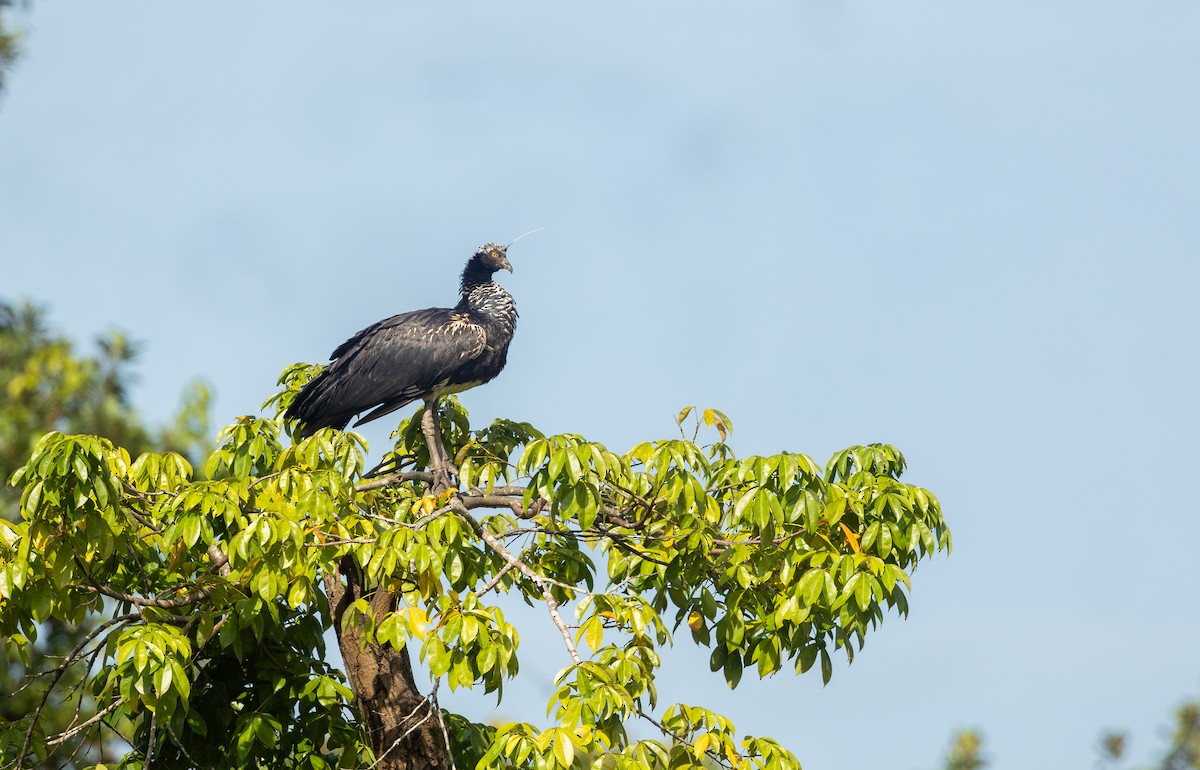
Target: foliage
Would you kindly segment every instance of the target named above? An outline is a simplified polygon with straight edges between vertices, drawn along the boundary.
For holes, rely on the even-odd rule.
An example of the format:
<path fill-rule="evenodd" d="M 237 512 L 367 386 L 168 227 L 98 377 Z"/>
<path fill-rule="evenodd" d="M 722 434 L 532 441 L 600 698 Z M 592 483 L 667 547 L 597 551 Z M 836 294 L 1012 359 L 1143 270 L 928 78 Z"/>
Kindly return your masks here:
<path fill-rule="evenodd" d="M 453 397 L 440 414 L 440 433 L 458 470 L 456 488 L 437 489 L 421 410 L 400 424 L 389 467 L 364 477 L 364 444 L 356 434 L 326 429 L 288 445 L 279 419 L 244 416 L 224 430 L 199 479 L 188 460 L 173 452 L 133 455 L 107 439 L 54 432 L 43 437 L 13 481 L 21 490 L 22 520 L 0 530 L 0 632 L 25 651 L 45 619 L 104 619 L 73 657 L 104 719 L 77 729 L 94 741 L 126 740 L 133 748 L 125 765 L 224 767 L 361 767 L 383 758 L 356 716 L 346 678 L 324 661 L 323 629 L 362 629 L 362 645 L 418 650 L 435 678 L 431 704 L 440 684 L 498 693 L 518 669 L 519 635 L 490 595 L 507 591 L 543 607 L 562 640 L 565 658 L 548 708 L 555 725 L 546 729 L 524 722 L 485 727 L 430 706 L 460 767 L 798 768 L 795 757 L 772 739 L 739 734 L 727 718 L 701 705 L 661 704 L 654 680 L 661 653 L 680 634 L 712 649 L 710 664 L 734 688 L 747 669 L 766 677 L 786 665 L 830 679 L 835 652 L 852 659 L 889 609 L 904 616 L 911 572 L 919 560 L 951 545 L 938 503 L 930 491 L 899 481 L 905 459 L 889 445 L 856 446 L 835 454 L 824 467 L 795 452 L 738 459 L 726 440 L 732 424 L 720 411 L 704 410 L 678 438 L 641 443 L 622 455 L 577 435 L 545 436 L 528 424 L 503 420 L 475 429 Z M 41 728 L 34 717 L 0 729 L 6 758 L 44 757 L 59 737 Z M 326 595 L 346 575 L 392 596 L 383 611 L 361 598 L 336 609 Z M 279 413 L 314 369 L 300 364 L 284 372 L 285 390 L 269 401 Z M 640 718 L 658 728 L 661 740 L 631 739 L 624 726 Z M 709 445 L 696 442 L 703 426 L 717 434 Z"/>
<path fill-rule="evenodd" d="M 1200 770 L 1200 702 L 1188 702 L 1178 708 L 1175 714 L 1175 725 L 1170 734 L 1170 742 L 1157 761 L 1144 770 Z M 977 731 L 965 730 L 957 733 L 945 761 L 945 770 L 974 770 L 988 766 L 982 755 L 983 738 Z M 1100 756 L 1099 767 L 1117 769 L 1128 751 L 1128 737 L 1124 732 L 1110 731 L 1102 734 L 1098 745 Z"/>
<path fill-rule="evenodd" d="M 48 330 L 43 310 L 27 304 L 0 302 L 0 433 L 0 478 L 6 479 L 27 460 L 39 436 L 50 430 L 97 433 L 140 452 L 159 446 L 169 446 L 192 453 L 204 453 L 209 393 L 199 382 L 190 386 L 175 425 L 155 435 L 145 429 L 128 402 L 128 385 L 137 348 L 116 331 L 100 339 L 94 356 L 79 355 L 68 340 Z M 68 655 L 91 629 L 90 625 L 75 626 L 60 615 L 46 617 L 37 627 L 36 642 L 25 645 L 25 661 L 0 646 L 0 719 L 17 722 L 33 712 L 47 691 L 47 679 L 21 684 L 26 672 L 51 670 Z M 42 711 L 43 728 L 53 733 L 62 733 L 77 714 L 75 706 L 54 695 Z M 6 484 L 0 487 L 0 519 L 18 520 L 20 495 Z M 58 691 L 64 693 L 77 685 L 82 672 L 74 669 L 61 674 Z M 79 713 L 85 719 L 91 716 L 90 698 L 83 698 Z M 68 741 L 64 756 L 72 753 L 78 741 Z"/>
<path fill-rule="evenodd" d="M 1170 743 L 1154 766 L 1154 770 L 1200 770 L 1200 702 L 1193 701 L 1184 704 L 1176 710 L 1174 728 L 1170 734 Z M 1116 768 L 1124 757 L 1127 749 L 1127 739 L 1125 733 L 1109 732 L 1102 735 L 1100 743 L 1101 762 L 1104 767 Z"/>
<path fill-rule="evenodd" d="M 979 733 L 971 730 L 962 730 L 955 735 L 945 761 L 945 770 L 978 770 L 988 766 L 982 755 L 983 738 Z"/>
<path fill-rule="evenodd" d="M 199 381 L 188 385 L 175 424 L 153 435 L 130 405 L 128 389 L 139 348 L 121 333 L 113 330 L 98 340 L 95 355 L 80 355 L 68 339 L 49 330 L 43 309 L 27 303 L 0 302 L 0 406 L 0 473 L 5 479 L 26 461 L 37 439 L 49 430 L 101 435 L 137 454 L 153 448 L 169 448 L 197 457 L 210 451 L 208 416 L 210 390 Z M 6 485 L 0 492 L 0 515 L 13 520 L 17 517 L 17 494 Z"/>
<path fill-rule="evenodd" d="M 0 91 L 2 91 L 5 84 L 6 72 L 14 63 L 19 52 L 20 35 L 7 29 L 5 10 L 12 5 L 11 0 L 0 0 Z"/>

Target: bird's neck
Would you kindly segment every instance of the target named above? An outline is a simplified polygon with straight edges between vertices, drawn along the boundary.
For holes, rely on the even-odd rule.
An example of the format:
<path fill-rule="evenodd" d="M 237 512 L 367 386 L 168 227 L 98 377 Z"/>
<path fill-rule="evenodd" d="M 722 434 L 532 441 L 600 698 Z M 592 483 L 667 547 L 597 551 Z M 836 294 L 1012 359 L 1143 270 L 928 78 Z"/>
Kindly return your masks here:
<path fill-rule="evenodd" d="M 503 287 L 491 280 L 490 275 L 483 281 L 469 284 L 465 275 L 462 287 L 462 296 L 458 306 L 462 309 L 468 309 L 494 320 L 510 328 L 515 327 L 517 313 L 511 296 Z"/>
<path fill-rule="evenodd" d="M 492 279 L 493 271 L 478 263 L 473 259 L 464 269 L 461 276 L 460 291 L 464 298 L 473 290 L 478 287 L 489 284 L 495 285 Z"/>

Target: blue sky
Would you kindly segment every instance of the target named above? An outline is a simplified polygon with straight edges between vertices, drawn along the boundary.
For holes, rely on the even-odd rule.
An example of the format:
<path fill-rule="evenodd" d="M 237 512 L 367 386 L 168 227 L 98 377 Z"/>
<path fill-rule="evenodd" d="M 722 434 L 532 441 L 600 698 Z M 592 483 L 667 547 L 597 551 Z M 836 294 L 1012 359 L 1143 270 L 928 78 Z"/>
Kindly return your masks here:
<path fill-rule="evenodd" d="M 452 303 L 458 270 L 475 246 L 545 226 L 510 253 L 520 323 L 506 373 L 462 399 L 479 422 L 501 415 L 588 436 L 618 449 L 673 430 L 672 415 L 685 404 L 715 405 L 731 415 L 740 452 L 805 451 L 820 460 L 850 443 L 889 441 L 907 453 L 911 480 L 939 494 L 955 535 L 955 552 L 917 570 L 908 620 L 888 619 L 852 666 L 838 665 L 831 685 L 783 674 L 730 692 L 683 639 L 659 684 L 663 699 L 715 705 L 744 732 L 781 738 L 811 770 L 936 767 L 952 729 L 981 726 L 996 769 L 1091 766 L 1100 729 L 1131 728 L 1133 755 L 1148 759 L 1175 703 L 1200 693 L 1196 475 L 1200 168 L 1200 7 L 1188 2 L 868 2 L 452 3 L 137 3 L 100 4 L 37 3 L 19 18 L 28 46 L 0 103 L 0 295 L 45 301 L 63 330 L 83 343 L 112 325 L 145 342 L 136 401 L 149 420 L 167 420 L 186 381 L 202 376 L 217 389 L 217 422 L 256 410 L 287 363 L 322 360 L 348 334 L 396 311 Z M 567 660 L 540 614 L 523 618 L 523 676 L 500 713 L 535 720 L 543 713 L 548 677 Z M 456 695 L 446 704 L 485 718 L 489 705 Z M 379 423 L 364 432 L 378 453 L 390 427 Z"/>

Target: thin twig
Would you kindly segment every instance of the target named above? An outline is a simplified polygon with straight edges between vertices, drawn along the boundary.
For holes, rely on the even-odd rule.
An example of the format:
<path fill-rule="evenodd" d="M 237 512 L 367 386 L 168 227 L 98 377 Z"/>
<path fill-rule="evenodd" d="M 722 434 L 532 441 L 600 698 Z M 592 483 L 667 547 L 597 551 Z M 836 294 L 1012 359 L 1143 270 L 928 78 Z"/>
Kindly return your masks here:
<path fill-rule="evenodd" d="M 661 731 L 665 735 L 670 737 L 680 743 L 694 748 L 694 742 L 687 740 L 685 736 L 671 730 L 648 714 L 643 711 L 639 708 L 637 712 L 639 716 L 649 722 Z M 732 767 L 724 761 L 724 758 L 711 749 L 706 749 L 704 753 L 716 761 L 719 765 L 727 767 Z"/>
<path fill-rule="evenodd" d="M 447 754 L 450 760 L 452 770 L 458 770 L 453 757 L 450 738 L 443 714 L 437 699 L 437 691 L 441 681 L 440 677 L 434 681 L 434 685 L 428 697 L 437 716 L 445 742 Z"/>
<path fill-rule="evenodd" d="M 491 549 L 537 584 L 541 590 L 549 614 L 563 637 L 568 653 L 577 665 L 582 662 L 568 629 L 559 612 L 558 605 L 545 578 L 511 553 L 502 542 L 483 527 L 470 513 L 461 494 L 456 493 L 451 499 L 449 506 L 463 518 Z M 435 481 L 435 490 L 440 492 L 450 488 L 448 458 L 438 430 L 436 399 L 428 400 L 422 418 L 422 428 L 426 440 Z"/>
<path fill-rule="evenodd" d="M 313 548 L 335 547 L 344 545 L 363 544 L 372 544 L 378 542 L 378 538 L 373 538 L 369 539 L 346 539 L 332 540 L 316 543 L 306 543 L 304 547 Z"/>
<path fill-rule="evenodd" d="M 397 738 L 369 767 L 372 768 L 376 766 L 407 737 L 432 716 L 432 711 L 415 724 L 408 730 Z M 400 720 L 399 724 L 402 724 L 415 716 L 422 706 L 430 706 L 430 702 L 423 698 L 414 708 L 410 713 Z"/>
<path fill-rule="evenodd" d="M 29 750 L 34 730 L 54 688 L 68 669 L 80 655 L 84 647 L 93 639 L 107 628 L 118 623 L 122 624 L 130 622 L 140 617 L 136 612 L 125 615 L 119 616 L 103 624 L 88 635 L 74 648 L 62 665 L 57 668 L 54 677 L 44 693 L 31 719 L 29 727 L 26 732 L 18 761 L 19 768 Z"/>
<path fill-rule="evenodd" d="M 146 753 L 143 768 L 151 768 L 154 755 L 155 743 L 157 735 L 157 726 L 158 710 L 152 712 Z"/>
<path fill-rule="evenodd" d="M 87 720 L 47 740 L 47 745 L 57 745 L 64 742 L 93 724 L 100 721 L 105 717 L 115 711 L 122 706 L 124 702 L 119 697 L 114 702 Z"/>
<path fill-rule="evenodd" d="M 567 627 L 558 610 L 559 605 L 553 596 L 548 585 L 549 579 L 541 575 L 511 553 L 498 539 L 479 524 L 462 504 L 460 500 L 456 500 L 451 503 L 457 513 L 467 521 L 478 536 L 480 536 L 491 549 L 536 583 L 541 590 L 548 612 L 564 639 L 568 652 L 576 665 L 582 662 Z"/>
<path fill-rule="evenodd" d="M 151 607 L 167 609 L 173 609 L 183 607 L 205 599 L 211 594 L 212 588 L 208 587 L 174 599 L 150 599 L 131 594 L 116 591 L 101 585 L 90 585 L 73 584 L 71 588 L 99 594 L 140 607 Z"/>
<path fill-rule="evenodd" d="M 516 562 L 506 562 L 504 566 L 477 592 L 477 596 L 481 597 L 496 587 L 506 574 L 516 567 Z"/>
<path fill-rule="evenodd" d="M 153 523 L 140 515 L 137 511 L 132 508 L 123 508 L 123 510 L 132 516 L 137 521 L 148 529 L 154 534 L 161 535 L 164 530 L 160 528 L 155 527 Z"/>
<path fill-rule="evenodd" d="M 399 471 L 357 483 L 353 489 L 357 492 L 363 492 L 377 489 L 399 483 L 403 483 L 411 481 L 418 481 L 428 484 L 434 483 L 434 473 L 426 471 Z"/>

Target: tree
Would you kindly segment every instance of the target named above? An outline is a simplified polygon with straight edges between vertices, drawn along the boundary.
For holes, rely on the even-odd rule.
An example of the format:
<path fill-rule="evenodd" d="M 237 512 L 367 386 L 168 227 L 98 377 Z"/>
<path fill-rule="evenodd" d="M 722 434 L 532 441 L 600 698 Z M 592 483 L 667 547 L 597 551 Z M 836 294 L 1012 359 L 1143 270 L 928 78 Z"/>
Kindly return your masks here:
<path fill-rule="evenodd" d="M 1200 702 L 1193 701 L 1184 704 L 1175 711 L 1175 725 L 1170 735 L 1170 742 L 1159 761 L 1154 766 L 1154 770 L 1200 770 Z M 1107 732 L 1101 736 L 1100 748 L 1102 766 L 1115 768 L 1126 753 L 1127 742 L 1125 733 L 1115 732 Z"/>
<path fill-rule="evenodd" d="M 198 380 L 187 385 L 179 412 L 172 425 L 154 432 L 146 428 L 129 401 L 129 385 L 133 377 L 132 368 L 139 354 L 138 346 L 117 330 L 98 338 L 94 355 L 79 355 L 70 340 L 50 330 L 44 309 L 27 302 L 17 303 L 0 300 L 0 383 L 4 383 L 0 405 L 0 473 L 5 479 L 25 462 L 38 439 L 49 430 L 100 435 L 136 454 L 154 449 L 178 451 L 192 458 L 206 457 L 213 447 L 208 439 L 211 390 Z M 6 484 L 0 490 L 0 517 L 17 520 L 19 495 Z"/>
<path fill-rule="evenodd" d="M 118 332 L 111 332 L 98 341 L 96 355 L 78 355 L 70 341 L 49 331 L 43 310 L 27 303 L 19 304 L 0 301 L 0 454 L 0 478 L 6 479 L 27 460 L 38 438 L 50 429 L 96 433 L 140 452 L 160 446 L 198 455 L 206 450 L 208 390 L 201 383 L 192 383 L 175 425 L 155 435 L 145 428 L 128 402 L 128 386 L 137 348 Z M 0 648 L 0 720 L 16 722 L 31 714 L 47 693 L 45 678 L 26 682 L 26 672 L 52 670 L 92 628 L 86 623 L 76 626 L 51 616 L 41 623 L 25 650 L 26 662 Z M 52 697 L 42 710 L 43 728 L 54 733 L 65 731 L 77 711 L 74 706 Z M 19 495 L 6 484 L 0 490 L 0 520 L 19 520 Z M 78 670 L 65 671 L 60 683 L 64 691 L 78 685 L 82 677 Z M 71 756 L 82 749 L 78 741 L 67 741 L 64 756 Z M 90 716 L 90 699 L 84 698 L 79 712 L 85 720 Z M 84 752 L 78 758 L 85 762 L 100 755 Z"/>
<path fill-rule="evenodd" d="M 2 91 L 5 84 L 6 72 L 16 60 L 19 49 L 20 38 L 18 34 L 7 29 L 4 11 L 12 5 L 11 0 L 0 0 L 0 91 Z"/>
<path fill-rule="evenodd" d="M 1158 761 L 1145 770 L 1200 770 L 1200 702 L 1192 701 L 1180 706 L 1175 712 L 1175 726 L 1170 736 L 1170 742 Z M 944 764 L 945 770 L 975 770 L 988 766 L 981 753 L 983 742 L 982 736 L 974 730 L 963 730 L 956 734 Z M 1127 734 L 1116 731 L 1109 731 L 1102 734 L 1098 745 L 1100 756 L 1099 767 L 1116 769 L 1127 752 Z"/>
<path fill-rule="evenodd" d="M 106 439 L 55 432 L 43 437 L 13 481 L 21 490 L 22 520 L 0 531 L 0 630 L 20 649 L 34 624 L 56 616 L 74 623 L 97 617 L 97 633 L 60 665 L 79 670 L 98 706 L 96 718 L 55 734 L 40 728 L 39 715 L 0 727 L 0 747 L 20 767 L 48 754 L 66 734 L 131 745 L 127 767 L 636 768 L 703 766 L 798 768 L 796 758 L 771 738 L 739 736 L 728 719 L 701 705 L 660 705 L 654 678 L 663 646 L 680 634 L 712 649 L 709 665 L 735 687 L 748 667 L 763 677 L 786 665 L 830 679 L 835 651 L 852 659 L 888 609 L 906 615 L 910 572 L 921 559 L 950 546 L 950 536 L 934 494 L 899 480 L 906 461 L 887 445 L 855 446 L 834 455 L 823 469 L 806 455 L 787 452 L 737 459 L 726 441 L 731 421 L 716 410 L 680 412 L 680 438 L 641 443 L 622 455 L 577 435 L 545 436 L 527 423 L 502 420 L 474 429 L 458 401 L 450 397 L 437 415 L 422 408 L 400 424 L 385 465 L 364 474 L 364 444 L 357 434 L 326 429 L 287 445 L 282 437 L 293 427 L 272 417 L 243 417 L 223 430 L 199 480 L 187 460 L 173 452 L 133 455 Z M 547 625 L 561 636 L 565 666 L 555 679 L 552 726 L 474 724 L 437 706 L 440 686 L 497 692 L 517 670 L 519 634 L 491 597 L 510 592 L 546 611 Z M 280 377 L 284 389 L 266 403 L 278 415 L 318 368 L 296 364 Z M 346 675 L 325 662 L 322 631 L 337 630 Z M 416 650 L 435 677 L 429 693 L 420 692 L 410 664 Z M 635 719 L 655 726 L 662 738 L 633 740 L 625 729 Z M 452 458 L 455 467 L 431 465 L 430 456 Z M 716 432 L 709 444 L 697 443 L 702 428 Z"/>
<path fill-rule="evenodd" d="M 955 734 L 952 744 L 947 754 L 944 766 L 946 770 L 979 770 L 987 766 L 987 762 L 983 758 L 981 750 L 983 742 L 982 737 L 979 733 L 972 730 L 962 730 Z"/>

